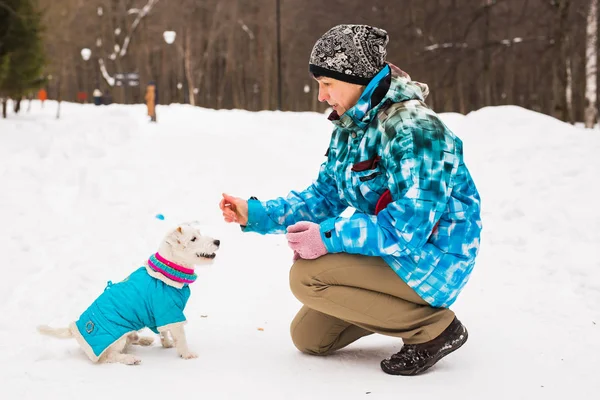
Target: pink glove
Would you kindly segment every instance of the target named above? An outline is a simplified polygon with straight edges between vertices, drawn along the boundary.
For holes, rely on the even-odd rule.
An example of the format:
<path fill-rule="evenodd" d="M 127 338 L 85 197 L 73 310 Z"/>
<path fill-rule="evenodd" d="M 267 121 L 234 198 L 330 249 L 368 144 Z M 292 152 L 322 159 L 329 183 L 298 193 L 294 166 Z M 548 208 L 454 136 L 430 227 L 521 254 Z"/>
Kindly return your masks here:
<path fill-rule="evenodd" d="M 321 238 L 320 227 L 318 224 L 306 221 L 302 221 L 288 227 L 286 237 L 287 238 L 289 247 L 294 251 L 294 261 L 299 258 L 308 259 L 315 259 L 323 255 L 327 254 L 327 250 Z"/>

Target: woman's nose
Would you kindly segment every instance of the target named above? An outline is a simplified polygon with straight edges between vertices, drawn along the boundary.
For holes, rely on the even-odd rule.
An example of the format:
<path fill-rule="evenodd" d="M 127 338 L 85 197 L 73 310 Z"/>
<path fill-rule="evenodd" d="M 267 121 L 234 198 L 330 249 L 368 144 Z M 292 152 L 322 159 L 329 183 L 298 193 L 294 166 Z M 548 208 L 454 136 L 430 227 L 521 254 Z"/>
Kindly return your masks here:
<path fill-rule="evenodd" d="M 323 89 L 319 88 L 318 95 L 318 101 L 321 102 L 325 102 L 327 100 L 327 96 L 325 91 Z"/>

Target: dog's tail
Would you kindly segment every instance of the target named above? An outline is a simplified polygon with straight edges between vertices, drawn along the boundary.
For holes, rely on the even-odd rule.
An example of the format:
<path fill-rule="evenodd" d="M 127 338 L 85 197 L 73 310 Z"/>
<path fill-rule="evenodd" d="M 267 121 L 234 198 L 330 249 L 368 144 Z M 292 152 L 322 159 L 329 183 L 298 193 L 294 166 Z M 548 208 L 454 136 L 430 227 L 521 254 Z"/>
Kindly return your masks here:
<path fill-rule="evenodd" d="M 58 338 L 65 339 L 74 338 L 73 334 L 70 328 L 53 328 L 49 326 L 45 325 L 41 325 L 37 327 L 38 332 L 45 335 L 52 336 Z"/>

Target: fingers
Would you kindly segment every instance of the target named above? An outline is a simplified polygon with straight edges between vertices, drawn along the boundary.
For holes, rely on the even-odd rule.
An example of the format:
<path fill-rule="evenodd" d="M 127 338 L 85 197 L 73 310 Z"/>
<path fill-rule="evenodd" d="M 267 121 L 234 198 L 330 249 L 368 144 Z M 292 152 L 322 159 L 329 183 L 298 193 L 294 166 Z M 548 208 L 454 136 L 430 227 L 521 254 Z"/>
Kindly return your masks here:
<path fill-rule="evenodd" d="M 230 209 L 228 208 L 224 208 L 222 214 L 226 222 L 238 222 L 238 218 L 236 213 Z"/>
<path fill-rule="evenodd" d="M 248 217 L 248 205 L 247 201 L 241 198 L 237 197 L 231 196 L 225 193 L 221 193 L 223 197 L 219 203 L 219 206 L 222 211 L 223 217 L 226 222 L 234 222 L 238 223 L 242 225 L 247 225 Z"/>
<path fill-rule="evenodd" d="M 223 217 L 226 222 L 237 222 L 237 216 L 236 212 L 232 209 L 230 205 L 220 204 L 220 209 L 221 207 Z"/>
<path fill-rule="evenodd" d="M 295 252 L 293 253 L 299 253 L 300 255 L 302 246 L 300 243 L 288 242 L 288 246 Z"/>
<path fill-rule="evenodd" d="M 219 208 L 223 211 L 225 211 L 226 204 L 225 199 L 222 199 L 219 203 Z"/>
<path fill-rule="evenodd" d="M 222 193 L 223 198 L 221 200 L 219 204 L 220 208 L 222 209 L 227 206 L 234 204 L 234 198 L 224 193 Z"/>
<path fill-rule="evenodd" d="M 227 204 L 236 204 L 236 203 L 239 198 L 232 196 L 229 195 L 225 193 L 222 193 L 224 203 Z"/>
<path fill-rule="evenodd" d="M 223 197 L 219 203 L 219 207 L 222 211 L 223 217 L 226 223 L 238 222 L 238 218 L 233 201 L 235 198 L 224 193 L 222 195 Z"/>
<path fill-rule="evenodd" d="M 286 234 L 286 238 L 289 244 L 290 243 L 299 243 L 302 239 L 304 236 L 304 232 L 292 232 Z"/>
<path fill-rule="evenodd" d="M 293 225 L 289 226 L 288 225 L 287 232 L 289 233 L 293 233 L 302 232 L 308 230 L 312 223 L 308 221 L 300 221 Z"/>

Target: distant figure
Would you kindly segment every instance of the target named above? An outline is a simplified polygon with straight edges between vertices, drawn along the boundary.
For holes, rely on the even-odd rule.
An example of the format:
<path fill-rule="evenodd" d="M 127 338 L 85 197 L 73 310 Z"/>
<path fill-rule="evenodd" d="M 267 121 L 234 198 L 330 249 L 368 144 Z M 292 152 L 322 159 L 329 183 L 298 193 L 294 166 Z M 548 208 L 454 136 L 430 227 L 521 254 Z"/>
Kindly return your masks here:
<path fill-rule="evenodd" d="M 110 92 L 108 92 L 102 96 L 102 102 L 104 105 L 108 105 L 112 104 L 113 100 L 111 95 Z"/>
<path fill-rule="evenodd" d="M 156 87 L 154 82 L 150 82 L 147 87 L 146 92 L 145 98 L 146 102 L 148 115 L 153 123 L 157 121 L 156 114 L 156 106 L 157 94 Z"/>
<path fill-rule="evenodd" d="M 38 98 L 41 102 L 43 108 L 44 105 L 44 101 L 48 99 L 47 91 L 43 88 L 38 91 Z"/>
<path fill-rule="evenodd" d="M 97 106 L 102 105 L 102 93 L 99 89 L 95 89 L 93 92 L 93 100 L 95 105 Z"/>
<path fill-rule="evenodd" d="M 79 91 L 78 93 L 77 91 L 77 100 L 82 103 L 87 103 L 88 94 L 87 93 L 83 91 Z"/>

